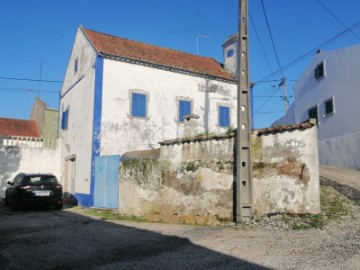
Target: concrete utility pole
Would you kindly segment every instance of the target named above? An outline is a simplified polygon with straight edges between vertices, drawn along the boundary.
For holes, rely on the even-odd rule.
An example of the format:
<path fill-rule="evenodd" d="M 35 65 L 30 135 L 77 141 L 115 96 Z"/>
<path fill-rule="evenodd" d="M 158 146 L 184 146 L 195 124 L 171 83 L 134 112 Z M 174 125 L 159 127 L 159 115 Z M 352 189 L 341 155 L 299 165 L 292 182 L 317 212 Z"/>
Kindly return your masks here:
<path fill-rule="evenodd" d="M 287 113 L 289 106 L 289 101 L 287 92 L 286 79 L 287 78 L 282 78 L 280 84 L 277 86 L 282 86 L 283 88 L 283 97 L 285 113 Z"/>
<path fill-rule="evenodd" d="M 236 218 L 236 223 L 240 223 L 244 217 L 251 217 L 253 213 L 252 198 L 252 171 L 251 148 L 251 121 L 250 117 L 251 113 L 250 98 L 249 64 L 248 41 L 248 0 L 239 0 L 239 37 L 238 42 L 239 51 L 238 55 L 239 59 L 238 89 L 237 104 L 237 119 L 236 152 Z"/>

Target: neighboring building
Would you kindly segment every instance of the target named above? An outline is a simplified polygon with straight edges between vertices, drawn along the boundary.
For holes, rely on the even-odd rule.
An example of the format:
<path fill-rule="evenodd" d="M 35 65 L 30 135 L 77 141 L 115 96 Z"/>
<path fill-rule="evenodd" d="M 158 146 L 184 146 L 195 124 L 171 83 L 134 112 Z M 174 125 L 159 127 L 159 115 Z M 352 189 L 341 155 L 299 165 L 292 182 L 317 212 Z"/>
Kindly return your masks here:
<path fill-rule="evenodd" d="M 319 51 L 300 78 L 294 87 L 295 100 L 284 117 L 276 121 L 273 125 L 278 125 L 300 123 L 310 118 L 316 118 L 318 125 L 319 155 L 321 164 L 332 165 L 345 168 L 360 169 L 360 122 L 357 120 L 360 115 L 360 45 L 327 52 Z"/>
<path fill-rule="evenodd" d="M 197 129 L 199 133 L 224 132 L 236 123 L 236 111 L 237 83 L 235 78 L 224 70 L 221 64 L 211 58 L 194 55 L 109 35 L 86 29 L 80 26 L 77 31 L 74 44 L 61 91 L 60 106 L 60 137 L 63 143 L 62 167 L 63 173 L 62 181 L 66 191 L 74 195 L 81 205 L 112 208 L 118 208 L 118 185 L 119 161 L 122 155 L 129 151 L 157 148 L 160 141 L 181 137 L 185 134 L 184 116 L 192 113 L 199 116 Z"/>
<path fill-rule="evenodd" d="M 39 128 L 36 121 L 30 120 L 25 120 L 5 118 L 0 118 L 0 146 L 4 145 L 5 146 L 17 146 L 38 147 L 42 147 L 42 139 Z"/>
<path fill-rule="evenodd" d="M 47 106 L 40 98 L 36 98 L 31 114 L 31 120 L 35 120 L 38 124 L 42 137 L 44 140 L 45 147 L 56 147 L 56 142 L 58 135 L 58 123 L 59 119 L 58 110 L 49 108 Z"/>
<path fill-rule="evenodd" d="M 223 49 L 225 62 L 224 65 L 224 69 L 231 74 L 236 77 L 238 76 L 239 65 L 238 56 L 238 33 L 235 33 L 226 39 L 225 43 L 222 45 L 224 50 Z"/>

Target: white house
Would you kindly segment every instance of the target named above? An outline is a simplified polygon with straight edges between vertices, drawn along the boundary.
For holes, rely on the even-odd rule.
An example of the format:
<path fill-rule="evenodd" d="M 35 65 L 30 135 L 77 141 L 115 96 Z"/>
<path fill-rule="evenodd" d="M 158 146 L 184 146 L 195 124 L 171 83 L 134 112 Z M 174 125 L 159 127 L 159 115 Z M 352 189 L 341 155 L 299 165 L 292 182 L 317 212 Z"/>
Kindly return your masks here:
<path fill-rule="evenodd" d="M 119 162 L 123 154 L 129 151 L 158 148 L 158 142 L 184 136 L 184 116 L 191 113 L 198 115 L 198 133 L 224 132 L 236 123 L 236 79 L 229 73 L 214 59 L 190 54 L 109 35 L 80 27 L 77 31 L 61 92 L 60 107 L 60 136 L 63 141 L 62 159 L 63 183 L 66 191 L 74 195 L 81 205 L 86 206 L 118 208 L 118 184 Z M 236 57 L 235 53 L 228 53 L 228 59 Z M 225 45 L 223 54 L 227 55 L 227 49 Z"/>
<path fill-rule="evenodd" d="M 295 95 L 295 100 L 284 117 L 276 121 L 273 125 L 300 123 L 310 118 L 316 118 L 318 123 L 319 156 L 321 164 L 332 165 L 345 168 L 360 169 L 360 121 L 357 120 L 360 115 L 360 45 L 355 46 L 332 51 L 318 51 L 315 57 L 304 72 L 296 84 L 294 89 Z"/>

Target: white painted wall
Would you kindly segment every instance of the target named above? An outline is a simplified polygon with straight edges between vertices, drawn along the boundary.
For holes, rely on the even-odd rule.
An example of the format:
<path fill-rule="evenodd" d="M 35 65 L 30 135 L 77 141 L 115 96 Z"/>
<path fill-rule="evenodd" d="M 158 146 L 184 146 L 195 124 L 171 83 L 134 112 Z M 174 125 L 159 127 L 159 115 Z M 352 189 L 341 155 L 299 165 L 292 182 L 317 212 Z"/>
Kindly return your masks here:
<path fill-rule="evenodd" d="M 207 125 L 210 132 L 226 132 L 227 128 L 219 128 L 217 104 L 229 105 L 231 109 L 231 125 L 236 125 L 236 83 L 227 83 L 158 69 L 150 67 L 104 59 L 104 67 L 102 121 L 101 140 L 101 155 L 123 154 L 128 151 L 139 150 L 159 147 L 158 142 L 168 139 L 182 137 L 184 133 L 184 125 L 177 122 L 178 113 L 177 98 L 181 97 L 193 100 L 193 113 L 199 115 L 199 133 L 204 132 Z M 137 119 L 129 117 L 130 113 L 130 90 L 140 90 L 149 93 L 148 114 L 148 119 Z M 204 90 L 211 88 L 215 90 L 207 95 Z"/>
<path fill-rule="evenodd" d="M 299 123 L 308 119 L 308 109 L 316 105 L 318 106 L 319 120 L 318 132 L 320 161 L 323 164 L 333 165 L 347 168 L 360 169 L 360 163 L 353 161 L 359 159 L 360 151 L 355 150 L 360 139 L 360 121 L 356 120 L 360 117 L 360 96 L 359 92 L 360 86 L 359 73 L 360 67 L 360 45 L 355 46 L 333 51 L 318 53 L 304 72 L 295 86 L 295 101 L 286 116 L 276 121 L 274 125 L 281 124 Z M 325 61 L 325 77 L 319 80 L 315 80 L 314 73 L 315 68 L 321 61 Z M 334 98 L 334 105 L 335 113 L 330 116 L 325 116 L 325 108 L 324 101 L 332 97 Z M 347 149 L 351 149 L 350 153 Z"/>
<path fill-rule="evenodd" d="M 59 180 L 61 175 L 60 166 L 60 162 L 61 154 L 60 147 L 53 149 L 34 147 L 1 146 L 0 149 L 0 198 L 5 198 L 5 189 L 7 185 L 6 182 L 14 178 L 17 174 L 22 172 L 27 173 L 53 173 Z M 62 144 L 58 140 L 58 145 Z"/>
<path fill-rule="evenodd" d="M 90 194 L 92 139 L 93 117 L 95 70 L 96 53 L 80 29 L 78 29 L 67 69 L 63 86 L 61 90 L 62 97 L 60 101 L 60 121 L 59 134 L 63 141 L 62 148 L 62 172 L 64 173 L 65 159 L 70 156 L 76 155 L 76 177 L 75 192 L 78 193 Z M 61 130 L 61 122 L 62 112 L 69 107 L 69 115 L 68 130 Z M 74 68 L 75 59 L 78 59 L 78 72 L 75 73 Z M 62 180 L 64 180 L 64 175 L 62 175 Z"/>

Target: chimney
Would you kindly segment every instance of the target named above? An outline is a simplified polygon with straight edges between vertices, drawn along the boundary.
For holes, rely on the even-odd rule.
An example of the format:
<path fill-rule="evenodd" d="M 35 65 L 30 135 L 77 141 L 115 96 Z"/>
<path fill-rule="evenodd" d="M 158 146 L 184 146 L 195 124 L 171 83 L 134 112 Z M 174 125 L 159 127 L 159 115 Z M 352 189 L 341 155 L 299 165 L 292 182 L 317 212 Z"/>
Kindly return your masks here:
<path fill-rule="evenodd" d="M 238 74 L 238 33 L 235 33 L 226 39 L 225 43 L 222 45 L 224 54 L 224 67 L 226 71 L 234 76 L 237 76 Z"/>

